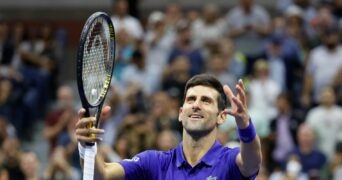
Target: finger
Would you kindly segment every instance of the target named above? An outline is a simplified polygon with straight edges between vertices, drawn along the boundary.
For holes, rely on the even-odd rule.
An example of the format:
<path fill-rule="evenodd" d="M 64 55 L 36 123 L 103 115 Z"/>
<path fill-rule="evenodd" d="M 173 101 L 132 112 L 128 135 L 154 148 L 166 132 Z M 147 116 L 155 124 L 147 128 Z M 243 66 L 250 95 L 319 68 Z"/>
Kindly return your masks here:
<path fill-rule="evenodd" d="M 230 110 L 232 109 L 227 109 L 226 114 L 228 114 L 235 117 L 236 115 L 237 117 L 237 115 L 236 111 Z"/>
<path fill-rule="evenodd" d="M 94 117 L 88 117 L 86 118 L 82 118 L 78 120 L 75 127 L 77 128 L 75 129 L 87 127 L 89 124 L 94 124 L 96 122 L 96 118 Z"/>
<path fill-rule="evenodd" d="M 245 92 L 246 89 L 242 79 L 239 79 L 239 84 Z"/>
<path fill-rule="evenodd" d="M 104 130 L 103 129 L 89 128 L 90 129 L 86 128 L 82 128 L 84 129 L 77 129 L 76 131 L 76 135 L 85 136 L 89 136 L 91 134 L 103 134 L 104 132 Z"/>
<path fill-rule="evenodd" d="M 245 110 L 243 109 L 245 109 L 243 104 L 242 103 L 238 98 L 234 97 L 232 99 L 234 103 L 235 103 L 237 107 L 237 111 L 240 112 Z"/>
<path fill-rule="evenodd" d="M 109 106 L 105 106 L 102 108 L 101 115 L 102 116 L 106 116 L 110 113 L 111 109 L 111 107 Z"/>
<path fill-rule="evenodd" d="M 78 113 L 80 119 L 84 117 L 85 115 L 86 110 L 83 108 L 81 108 Z"/>
<path fill-rule="evenodd" d="M 242 86 L 239 84 L 240 85 L 236 85 L 236 89 L 238 94 L 238 96 L 240 99 L 242 103 L 246 104 L 246 96 L 245 91 L 244 91 Z"/>
<path fill-rule="evenodd" d="M 103 139 L 99 137 L 92 138 L 92 137 L 81 136 L 77 136 L 77 140 L 82 143 L 88 143 L 101 142 Z"/>
<path fill-rule="evenodd" d="M 223 88 L 223 89 L 231 104 L 232 104 L 232 99 L 234 96 L 233 92 L 232 91 L 228 85 L 224 85 Z"/>

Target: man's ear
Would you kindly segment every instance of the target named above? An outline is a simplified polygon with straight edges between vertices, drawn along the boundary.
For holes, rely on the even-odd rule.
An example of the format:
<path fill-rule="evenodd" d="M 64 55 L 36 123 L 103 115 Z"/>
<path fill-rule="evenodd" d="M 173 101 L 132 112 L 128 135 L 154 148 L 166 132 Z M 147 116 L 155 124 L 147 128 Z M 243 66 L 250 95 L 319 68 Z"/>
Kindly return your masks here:
<path fill-rule="evenodd" d="M 217 117 L 217 124 L 220 125 L 224 123 L 227 117 L 227 113 L 223 110 L 221 111 L 220 112 Z"/>
<path fill-rule="evenodd" d="M 179 109 L 179 115 L 178 119 L 181 123 L 182 119 L 181 121 L 181 115 L 183 110 L 181 106 Z"/>

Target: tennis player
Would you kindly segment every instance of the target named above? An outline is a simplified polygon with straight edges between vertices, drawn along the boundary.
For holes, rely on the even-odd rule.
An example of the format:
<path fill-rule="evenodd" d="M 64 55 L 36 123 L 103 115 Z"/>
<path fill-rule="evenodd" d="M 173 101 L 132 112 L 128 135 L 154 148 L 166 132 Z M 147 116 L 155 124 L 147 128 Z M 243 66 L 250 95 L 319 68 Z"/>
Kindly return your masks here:
<path fill-rule="evenodd" d="M 203 179 L 207 180 L 230 179 L 234 180 L 243 179 L 255 179 L 260 167 L 261 161 L 261 144 L 247 110 L 245 90 L 242 80 L 239 80 L 236 86 L 237 95 L 233 94 L 231 89 L 227 85 L 223 86 L 215 77 L 205 74 L 193 76 L 186 84 L 183 104 L 179 111 L 179 120 L 183 125 L 183 141 L 174 149 L 167 151 L 148 150 L 140 153 L 131 159 L 126 159 L 119 162 L 110 163 L 106 163 L 98 156 L 96 160 L 96 169 L 107 179 L 158 179 L 162 180 L 169 179 L 192 179 L 196 180 Z M 222 146 L 216 139 L 218 126 L 224 122 L 228 114 L 234 116 L 238 129 L 238 133 L 240 140 L 240 148 L 230 148 Z M 76 133 L 79 144 L 79 151 L 81 159 L 81 164 L 83 163 L 84 149 L 83 145 L 87 142 L 100 142 L 101 138 L 89 138 L 90 133 L 100 134 L 105 132 L 101 129 L 87 129 L 86 126 L 89 122 L 94 122 L 95 118 L 83 118 L 84 109 L 79 111 L 80 119 L 76 125 Z M 110 107 L 105 106 L 102 113 L 109 113 Z M 227 110 L 227 98 L 230 100 L 231 108 Z M 96 145 L 92 148 L 96 151 Z"/>

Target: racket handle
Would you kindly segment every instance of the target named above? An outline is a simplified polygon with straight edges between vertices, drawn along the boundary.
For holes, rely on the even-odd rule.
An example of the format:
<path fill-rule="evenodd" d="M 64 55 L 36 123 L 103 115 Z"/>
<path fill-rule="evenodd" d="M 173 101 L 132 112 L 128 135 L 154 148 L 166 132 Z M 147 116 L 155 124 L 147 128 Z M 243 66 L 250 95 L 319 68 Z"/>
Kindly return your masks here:
<path fill-rule="evenodd" d="M 83 180 L 94 180 L 95 161 L 96 151 L 95 146 L 94 148 L 90 146 L 86 146 L 85 148 L 84 163 L 83 176 Z"/>
<path fill-rule="evenodd" d="M 88 129 L 94 129 L 95 127 L 93 123 L 89 123 L 87 126 Z M 90 134 L 89 137 L 94 138 L 97 136 L 94 134 Z M 87 146 L 92 146 L 95 144 L 93 143 L 86 143 Z"/>

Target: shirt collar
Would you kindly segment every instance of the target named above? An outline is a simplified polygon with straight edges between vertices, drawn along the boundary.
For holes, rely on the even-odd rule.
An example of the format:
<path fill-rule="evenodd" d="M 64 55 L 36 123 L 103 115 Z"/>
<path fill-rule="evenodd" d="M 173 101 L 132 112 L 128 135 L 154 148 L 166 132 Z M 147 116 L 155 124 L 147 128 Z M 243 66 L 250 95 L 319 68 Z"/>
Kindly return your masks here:
<path fill-rule="evenodd" d="M 213 145 L 209 150 L 203 157 L 201 160 L 201 162 L 205 163 L 206 165 L 213 166 L 218 158 L 219 156 L 220 150 L 222 147 L 222 146 L 216 139 Z M 176 164 L 178 168 L 182 166 L 186 161 L 183 151 L 183 143 L 181 142 L 178 146 L 176 150 L 177 154 L 176 159 Z"/>

